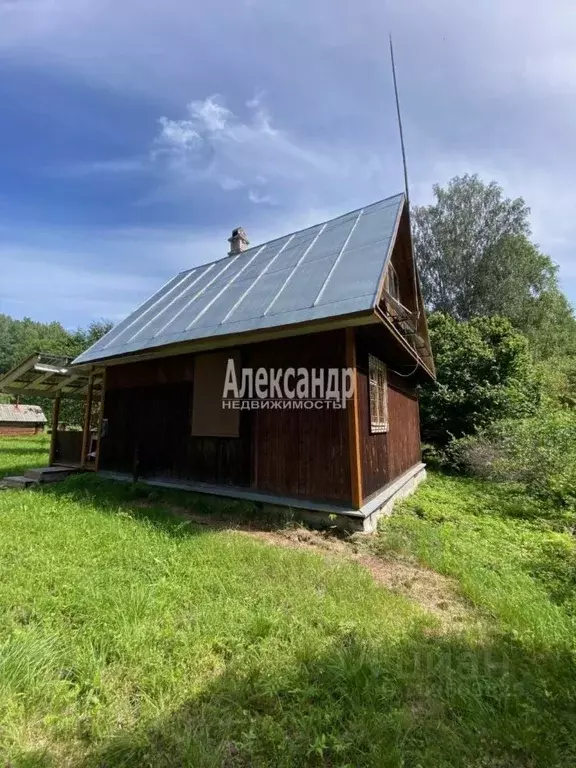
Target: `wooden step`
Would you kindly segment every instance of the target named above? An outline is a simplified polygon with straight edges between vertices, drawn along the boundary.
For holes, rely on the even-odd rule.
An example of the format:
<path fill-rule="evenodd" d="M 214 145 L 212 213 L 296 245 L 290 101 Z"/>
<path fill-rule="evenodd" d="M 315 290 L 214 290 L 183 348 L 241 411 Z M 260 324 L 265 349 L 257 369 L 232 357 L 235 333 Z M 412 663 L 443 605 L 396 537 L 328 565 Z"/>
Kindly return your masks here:
<path fill-rule="evenodd" d="M 11 489 L 25 489 L 37 485 L 38 483 L 37 481 L 28 477 L 22 476 L 11 476 L 0 479 L 0 486 Z"/>
<path fill-rule="evenodd" d="M 45 467 L 43 468 L 36 468 L 30 469 L 25 472 L 25 477 L 42 484 L 63 481 L 72 474 L 76 473 L 78 470 L 72 467 Z"/>

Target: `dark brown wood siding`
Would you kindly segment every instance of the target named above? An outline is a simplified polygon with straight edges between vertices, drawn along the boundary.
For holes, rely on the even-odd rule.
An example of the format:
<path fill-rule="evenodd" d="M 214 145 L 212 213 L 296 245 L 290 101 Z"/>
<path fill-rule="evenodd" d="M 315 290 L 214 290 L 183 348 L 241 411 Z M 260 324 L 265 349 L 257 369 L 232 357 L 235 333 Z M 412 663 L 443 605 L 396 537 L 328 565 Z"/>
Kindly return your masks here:
<path fill-rule="evenodd" d="M 139 476 L 197 481 L 215 484 L 241 486 L 288 496 L 350 503 L 350 465 L 347 415 L 345 410 L 242 410 L 240 414 L 240 436 L 235 438 L 191 437 L 191 413 L 193 396 L 194 360 L 192 355 L 175 357 L 108 368 L 104 412 L 107 423 L 107 436 L 101 440 L 100 469 L 133 473 L 136 463 Z M 254 368 L 345 368 L 345 333 L 341 330 L 241 347 L 241 366 Z"/>
<path fill-rule="evenodd" d="M 369 351 L 386 363 L 386 348 L 376 348 L 364 339 L 359 339 L 357 348 L 359 420 L 363 490 L 364 499 L 368 498 L 394 480 L 421 460 L 419 406 L 416 387 L 388 370 L 388 406 L 389 428 L 387 433 L 371 434 L 370 425 L 368 375 L 368 357 Z"/>
<path fill-rule="evenodd" d="M 401 218 L 398 232 L 398 236 L 392 252 L 391 261 L 398 276 L 399 284 L 400 301 L 407 308 L 413 312 L 417 306 L 417 298 L 415 294 L 415 287 L 412 257 L 410 227 L 406 212 L 404 212 Z M 387 281 L 385 281 L 385 290 L 389 287 Z"/>
<path fill-rule="evenodd" d="M 55 449 L 54 460 L 56 463 L 76 465 L 81 463 L 82 455 L 82 447 L 83 435 L 82 431 L 69 430 L 58 430 L 55 437 L 56 442 Z"/>
<path fill-rule="evenodd" d="M 255 412 L 254 435 L 254 458 L 255 484 L 258 489 L 295 497 L 349 503 L 351 499 L 351 481 L 347 411 L 329 408 L 318 410 L 261 410 Z M 326 375 L 329 368 L 343 369 L 346 365 L 344 329 L 255 345 L 250 353 L 253 368 L 289 368 L 324 369 Z"/>
<path fill-rule="evenodd" d="M 395 379 L 393 375 L 389 375 L 388 395 L 389 413 L 388 451 L 390 480 L 393 480 L 421 461 L 420 421 L 418 396 L 414 390 L 407 390 L 403 388 L 403 383 Z"/>
<path fill-rule="evenodd" d="M 250 425 L 247 412 L 241 414 L 240 437 L 233 438 L 191 437 L 191 422 L 193 381 L 184 381 L 133 387 L 107 388 L 104 415 L 107 420 L 107 436 L 101 440 L 100 469 L 132 473 L 135 469 L 140 477 L 199 481 L 208 483 L 246 486 L 250 485 Z M 188 370 L 189 361 L 183 362 L 183 370 Z"/>

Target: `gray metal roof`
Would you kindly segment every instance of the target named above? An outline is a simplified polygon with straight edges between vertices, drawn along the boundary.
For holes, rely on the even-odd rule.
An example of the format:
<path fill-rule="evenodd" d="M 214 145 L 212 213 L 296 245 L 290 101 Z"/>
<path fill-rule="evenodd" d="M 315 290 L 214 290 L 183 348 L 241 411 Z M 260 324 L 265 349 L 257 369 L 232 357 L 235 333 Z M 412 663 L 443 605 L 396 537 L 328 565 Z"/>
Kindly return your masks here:
<path fill-rule="evenodd" d="M 75 360 L 75 364 L 95 361 L 176 343 L 267 329 L 315 320 L 342 316 L 373 309 L 384 267 L 392 247 L 397 224 L 404 204 L 404 195 L 400 194 L 328 221 L 225 258 L 178 274 L 145 303 Z"/>
<path fill-rule="evenodd" d="M 47 420 L 42 410 L 39 406 L 30 405 L 0 404 L 0 424 L 5 423 L 22 423 L 45 424 Z"/>

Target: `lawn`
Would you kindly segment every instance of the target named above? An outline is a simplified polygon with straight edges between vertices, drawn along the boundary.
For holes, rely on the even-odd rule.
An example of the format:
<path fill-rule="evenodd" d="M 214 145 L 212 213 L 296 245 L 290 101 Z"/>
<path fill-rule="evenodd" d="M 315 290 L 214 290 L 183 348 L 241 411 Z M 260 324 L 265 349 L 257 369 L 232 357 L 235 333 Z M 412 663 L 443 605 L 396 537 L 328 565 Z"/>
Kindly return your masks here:
<path fill-rule="evenodd" d="M 556 517 L 512 489 L 436 477 L 382 526 L 379 534 L 354 546 L 373 550 L 391 566 L 417 559 L 455 579 L 456 588 L 470 603 L 469 621 L 447 626 L 415 601 L 382 588 L 367 569 L 343 556 L 270 545 L 243 532 L 207 526 L 186 518 L 180 508 L 188 506 L 207 513 L 227 511 L 191 496 L 165 495 L 84 475 L 41 491 L 0 491 L 0 761 L 15 768 L 37 766 L 161 766 L 376 766 L 405 768 L 455 766 L 484 768 L 573 766 L 576 762 L 574 663 L 573 542 Z M 0 468 L 44 463 L 42 440 L 0 440 Z M 235 514 L 252 512 L 235 504 Z"/>
<path fill-rule="evenodd" d="M 47 433 L 33 437 L 0 437 L 0 477 L 10 475 L 19 475 L 29 468 L 47 465 L 48 459 L 50 437 Z"/>

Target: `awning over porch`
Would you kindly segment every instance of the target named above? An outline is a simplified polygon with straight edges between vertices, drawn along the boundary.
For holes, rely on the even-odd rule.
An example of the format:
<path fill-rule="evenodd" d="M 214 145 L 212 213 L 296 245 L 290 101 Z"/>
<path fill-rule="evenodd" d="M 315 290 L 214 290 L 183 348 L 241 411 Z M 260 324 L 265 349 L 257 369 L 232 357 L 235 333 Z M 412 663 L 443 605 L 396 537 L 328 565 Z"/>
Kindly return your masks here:
<path fill-rule="evenodd" d="M 91 371 L 70 368 L 73 358 L 42 353 L 36 353 L 31 355 L 10 371 L 0 377 L 0 392 L 16 396 L 29 396 L 53 398 L 59 397 L 67 397 L 81 399 L 87 395 L 90 387 Z M 99 394 L 102 386 L 102 378 L 96 375 L 93 379 L 93 395 Z"/>
<path fill-rule="evenodd" d="M 87 469 L 97 469 L 103 414 L 104 370 L 95 367 L 79 370 L 71 367 L 72 358 L 44 353 L 36 353 L 31 355 L 10 371 L 0 377 L 0 392 L 24 398 L 33 397 L 53 398 L 49 465 L 61 464 Z M 60 416 L 61 400 L 69 398 L 84 401 L 79 411 L 71 429 L 60 428 Z"/>

